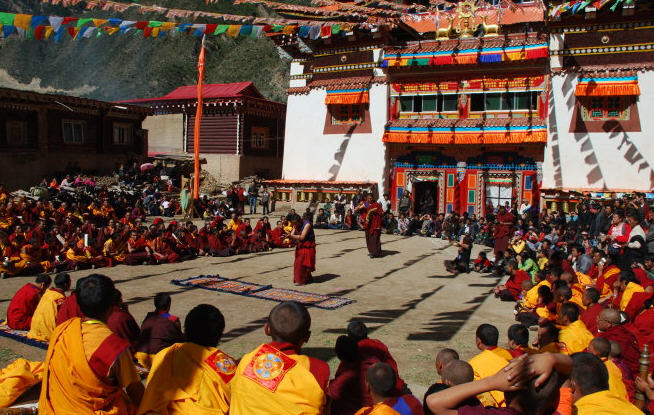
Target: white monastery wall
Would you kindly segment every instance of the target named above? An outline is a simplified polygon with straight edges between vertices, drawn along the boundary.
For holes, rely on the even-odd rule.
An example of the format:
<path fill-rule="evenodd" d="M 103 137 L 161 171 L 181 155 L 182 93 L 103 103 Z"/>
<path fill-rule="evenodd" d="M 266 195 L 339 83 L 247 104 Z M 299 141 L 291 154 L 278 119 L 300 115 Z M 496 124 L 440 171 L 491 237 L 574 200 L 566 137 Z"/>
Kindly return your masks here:
<path fill-rule="evenodd" d="M 385 145 L 381 142 L 387 117 L 387 84 L 372 84 L 370 90 L 370 117 L 372 132 L 365 134 L 323 134 L 324 125 L 327 114 L 327 107 L 325 103 L 326 91 L 322 89 L 314 89 L 307 95 L 288 95 L 284 154 L 282 178 L 288 180 L 299 180 L 368 181 L 377 183 L 380 194 L 388 190 L 384 188 L 384 171 L 386 164 Z"/>
<path fill-rule="evenodd" d="M 627 190 L 650 191 L 654 186 L 654 117 L 652 113 L 654 106 L 654 72 L 637 73 L 641 94 L 638 99 L 638 111 L 640 119 L 641 132 L 623 132 L 619 131 L 596 133 L 569 133 L 575 104 L 575 90 L 578 74 L 553 75 L 551 85 L 548 139 L 544 159 L 542 188 L 547 189 L 557 188 L 596 191 Z"/>

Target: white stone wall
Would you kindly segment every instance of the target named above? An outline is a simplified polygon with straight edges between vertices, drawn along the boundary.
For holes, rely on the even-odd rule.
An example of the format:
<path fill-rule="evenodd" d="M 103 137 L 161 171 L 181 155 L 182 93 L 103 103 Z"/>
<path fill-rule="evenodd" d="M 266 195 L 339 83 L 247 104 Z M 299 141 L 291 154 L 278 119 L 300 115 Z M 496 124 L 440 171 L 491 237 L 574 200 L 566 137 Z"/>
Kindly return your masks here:
<path fill-rule="evenodd" d="M 323 134 L 324 124 L 327 113 L 327 107 L 324 102 L 327 92 L 323 89 L 313 89 L 308 95 L 292 95 L 288 96 L 283 167 L 282 179 L 290 180 L 300 179 L 346 181 L 368 181 L 377 183 L 380 194 L 388 190 L 384 188 L 384 182 L 386 161 L 385 146 L 382 141 L 384 126 L 387 120 L 387 84 L 373 84 L 369 92 L 370 98 L 370 114 L 372 133 L 347 136 L 343 134 Z"/>
<path fill-rule="evenodd" d="M 556 188 L 598 191 L 627 190 L 650 191 L 654 186 L 654 117 L 651 112 L 654 107 L 654 72 L 640 72 L 638 77 L 641 94 L 637 103 L 640 120 L 641 132 L 569 133 L 575 102 L 575 88 L 579 74 L 552 75 L 551 83 L 548 141 L 544 156 L 542 189 Z"/>
<path fill-rule="evenodd" d="M 149 130 L 148 153 L 184 154 L 183 145 L 183 131 L 184 125 L 183 114 L 166 114 L 164 115 L 155 115 L 146 117 L 143 123 L 143 128 Z"/>

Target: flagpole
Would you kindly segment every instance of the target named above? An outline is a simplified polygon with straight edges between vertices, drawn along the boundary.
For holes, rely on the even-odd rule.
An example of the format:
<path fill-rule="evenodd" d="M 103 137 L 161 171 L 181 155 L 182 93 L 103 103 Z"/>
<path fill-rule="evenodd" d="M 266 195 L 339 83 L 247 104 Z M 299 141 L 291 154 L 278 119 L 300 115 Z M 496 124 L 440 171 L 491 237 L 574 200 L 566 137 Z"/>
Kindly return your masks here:
<path fill-rule="evenodd" d="M 200 177 L 200 131 L 203 109 L 203 96 L 202 92 L 203 88 L 205 57 L 205 36 L 203 34 L 201 48 L 198 60 L 198 72 L 197 95 L 197 104 L 194 128 L 194 171 L 193 194 L 193 199 L 195 200 L 199 199 Z"/>

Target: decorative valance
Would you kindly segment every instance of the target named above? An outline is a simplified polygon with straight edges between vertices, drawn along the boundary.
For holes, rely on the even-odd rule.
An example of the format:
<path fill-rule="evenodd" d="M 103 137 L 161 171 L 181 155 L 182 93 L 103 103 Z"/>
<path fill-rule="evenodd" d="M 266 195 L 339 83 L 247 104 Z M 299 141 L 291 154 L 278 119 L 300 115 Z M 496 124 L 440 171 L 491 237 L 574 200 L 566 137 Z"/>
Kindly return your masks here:
<path fill-rule="evenodd" d="M 547 88 L 547 78 L 543 75 L 538 76 L 524 77 L 488 77 L 473 79 L 465 79 L 460 81 L 452 80 L 433 82 L 397 82 L 391 84 L 391 96 L 412 95 L 443 93 L 443 94 L 452 93 L 490 92 L 523 91 L 545 91 Z"/>
<path fill-rule="evenodd" d="M 418 144 L 509 144 L 532 143 L 547 143 L 547 126 L 541 126 L 518 126 L 476 127 L 387 127 L 383 137 L 383 142 Z"/>
<path fill-rule="evenodd" d="M 640 95 L 640 91 L 637 76 L 626 76 L 624 77 L 594 77 L 580 78 L 577 84 L 575 92 L 575 96 L 613 96 L 636 95 Z"/>
<path fill-rule="evenodd" d="M 352 105 L 369 103 L 369 92 L 367 88 L 359 88 L 355 89 L 343 89 L 327 90 L 327 95 L 325 99 L 325 104 L 329 105 L 329 104 Z"/>
<path fill-rule="evenodd" d="M 448 50 L 411 53 L 385 53 L 382 67 L 432 66 L 465 64 L 488 63 L 548 58 L 548 48 L 547 43 L 538 43 L 540 44 L 473 49 L 463 49 L 459 50 L 455 49 Z"/>

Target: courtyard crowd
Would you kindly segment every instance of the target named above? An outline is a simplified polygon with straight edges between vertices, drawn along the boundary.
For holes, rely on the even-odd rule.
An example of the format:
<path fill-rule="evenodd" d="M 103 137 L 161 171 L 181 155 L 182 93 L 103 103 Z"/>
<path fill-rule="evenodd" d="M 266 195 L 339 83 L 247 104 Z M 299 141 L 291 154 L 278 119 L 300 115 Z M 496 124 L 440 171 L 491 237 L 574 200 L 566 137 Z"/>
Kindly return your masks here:
<path fill-rule="evenodd" d="M 243 356 L 234 358 L 218 348 L 225 326 L 225 317 L 214 305 L 200 304 L 187 314 L 183 323 L 171 313 L 171 296 L 162 293 L 155 296 L 154 307 L 139 327 L 110 279 L 98 273 L 79 279 L 70 296 L 71 278 L 64 271 L 52 277 L 41 274 L 13 295 L 6 321 L 11 328 L 28 331 L 28 338 L 50 342 L 45 362 L 19 360 L 0 372 L 0 406 L 10 405 L 25 389 L 41 382 L 39 412 L 142 414 L 156 413 L 281 414 L 629 414 L 654 413 L 654 378 L 642 375 L 641 351 L 645 346 L 654 351 L 654 217 L 643 195 L 637 194 L 605 203 L 584 197 L 571 213 L 537 211 L 529 205 L 489 207 L 485 219 L 465 214 L 434 215 L 420 210 L 430 204 L 400 202 L 399 220 L 395 220 L 387 195 L 379 202 L 385 211 L 382 226 L 386 232 L 448 239 L 457 249 L 457 256 L 444 265 L 453 274 L 477 272 L 481 278 L 507 279 L 492 290 L 498 300 L 514 302 L 513 324 L 503 337 L 491 322 L 480 325 L 471 341 L 480 352 L 465 362 L 454 349 L 440 349 L 435 356 L 434 383 L 420 400 L 411 393 L 392 354 L 380 340 L 369 338 L 365 324 L 353 320 L 333 346 L 340 365 L 332 376 L 326 362 L 302 354 L 302 346 L 310 340 L 311 317 L 305 306 L 291 301 L 274 306 L 263 328 L 262 344 Z M 130 225 L 131 217 L 104 217 L 100 214 L 81 218 L 83 225 L 117 226 L 127 238 L 123 262 L 132 264 L 182 260 L 208 253 L 212 255 L 239 253 L 239 248 L 255 251 L 292 243 L 285 240 L 301 218 L 293 211 L 279 220 L 273 230 L 265 217 L 253 228 L 233 210 L 229 224 L 213 217 L 202 231 L 189 222 L 180 224 L 155 220 L 149 227 Z M 358 215 L 354 198 L 349 202 L 339 195 L 318 208 L 317 215 L 306 212 L 303 217 L 317 227 L 357 229 L 364 220 Z M 26 229 L 22 213 L 18 231 L 0 240 L 0 246 L 9 246 L 22 237 L 44 249 L 39 233 L 61 227 L 54 213 L 42 220 L 41 209 Z M 102 255 L 95 256 L 82 235 L 89 231 L 74 234 L 86 262 L 69 258 L 66 250 L 65 269 L 113 264 L 111 236 L 102 243 Z M 192 240 L 204 240 L 202 234 L 231 235 L 233 241 L 194 246 Z M 470 254 L 475 243 L 487 246 L 474 260 Z M 150 370 L 144 386 L 138 374 L 137 367 Z M 170 251 L 162 250 L 157 243 L 165 243 Z M 250 239 L 259 227 L 259 239 Z M 71 218 L 62 214 L 62 224 Z"/>

